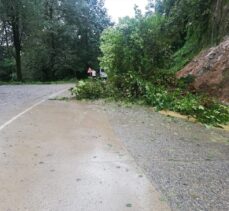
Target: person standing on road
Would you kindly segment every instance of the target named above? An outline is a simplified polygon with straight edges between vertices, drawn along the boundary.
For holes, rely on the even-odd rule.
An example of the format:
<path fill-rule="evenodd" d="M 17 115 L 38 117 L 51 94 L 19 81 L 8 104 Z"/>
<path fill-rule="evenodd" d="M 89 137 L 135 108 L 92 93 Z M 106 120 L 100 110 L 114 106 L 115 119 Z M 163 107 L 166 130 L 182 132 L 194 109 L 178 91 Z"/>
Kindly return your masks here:
<path fill-rule="evenodd" d="M 91 67 L 89 67 L 87 71 L 88 76 L 91 77 L 92 77 L 92 71 L 93 71 Z"/>
<path fill-rule="evenodd" d="M 97 72 L 96 74 L 96 70 L 92 70 L 92 78 L 96 78 Z"/>

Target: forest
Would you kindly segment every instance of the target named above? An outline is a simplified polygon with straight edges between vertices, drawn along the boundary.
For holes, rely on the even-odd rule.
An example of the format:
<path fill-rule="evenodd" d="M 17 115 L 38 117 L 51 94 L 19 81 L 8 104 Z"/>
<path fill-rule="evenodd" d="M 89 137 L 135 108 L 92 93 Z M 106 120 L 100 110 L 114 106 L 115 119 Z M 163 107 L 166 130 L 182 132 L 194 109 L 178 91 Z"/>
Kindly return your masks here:
<path fill-rule="evenodd" d="M 120 20 L 118 24 L 104 30 L 101 36 L 101 42 L 100 47 L 102 54 L 99 58 L 101 67 L 107 71 L 109 78 L 108 83 L 102 83 L 99 81 L 83 81 L 72 91 L 78 99 L 87 98 L 91 99 L 104 98 L 109 98 L 117 100 L 122 100 L 152 106 L 159 110 L 168 110 L 192 117 L 205 124 L 211 124 L 217 126 L 221 124 L 226 124 L 229 120 L 229 111 L 228 106 L 219 103 L 217 99 L 206 93 L 199 92 L 193 89 L 191 83 L 196 79 L 191 75 L 177 80 L 176 73 L 192 60 L 201 50 L 213 46 L 218 45 L 229 32 L 229 15 L 225 11 L 229 5 L 229 1 L 196 0 L 160 0 L 156 1 L 149 1 L 145 15 L 140 11 L 138 7 L 135 7 L 135 17 L 131 18 L 127 17 Z"/>
<path fill-rule="evenodd" d="M 222 104 L 210 96 L 192 89 L 189 86 L 195 79 L 191 76 L 185 78 L 177 79 L 175 75 L 203 49 L 219 44 L 229 33 L 229 16 L 227 12 L 229 7 L 229 0 L 149 0 L 145 14 L 135 5 L 135 18 L 126 17 L 121 19 L 117 24 L 112 23 L 104 6 L 104 0 L 0 0 L 0 81 L 26 80 L 35 81 L 45 81 L 66 80 L 74 78 L 80 79 L 85 78 L 88 67 L 96 69 L 103 68 L 108 74 L 108 80 L 106 84 L 98 80 L 92 80 L 80 81 L 72 92 L 78 98 L 87 98 L 91 99 L 108 98 L 123 99 L 138 102 L 152 106 L 158 110 L 167 109 L 191 116 L 204 123 L 216 125 L 228 123 L 229 119 L 229 113 L 228 106 Z"/>
<path fill-rule="evenodd" d="M 37 81 L 45 81 L 66 80 L 72 78 L 83 77 L 85 69 L 89 66 L 99 67 L 97 58 L 100 54 L 99 46 L 100 36 L 103 30 L 112 24 L 104 7 L 103 1 L 99 0 L 0 0 L 0 81 L 10 81 L 15 80 L 20 81 L 24 80 Z"/>
<path fill-rule="evenodd" d="M 124 17 L 114 28 L 107 14 L 103 0 L 0 0 L 0 81 L 19 80 L 33 80 L 48 81 L 83 77 L 88 66 L 99 69 L 99 62 L 108 72 L 112 68 L 112 74 L 127 72 L 139 73 L 144 77 L 152 76 L 158 70 L 172 70 L 177 71 L 199 51 L 205 46 L 215 44 L 228 33 L 228 14 L 221 18 L 217 7 L 228 4 L 228 0 L 186 0 L 182 1 L 174 0 L 149 0 L 146 13 L 142 14 L 139 9 L 135 6 L 135 18 Z M 112 60 L 108 58 L 120 56 Z M 218 22 L 224 18 L 224 23 Z"/>

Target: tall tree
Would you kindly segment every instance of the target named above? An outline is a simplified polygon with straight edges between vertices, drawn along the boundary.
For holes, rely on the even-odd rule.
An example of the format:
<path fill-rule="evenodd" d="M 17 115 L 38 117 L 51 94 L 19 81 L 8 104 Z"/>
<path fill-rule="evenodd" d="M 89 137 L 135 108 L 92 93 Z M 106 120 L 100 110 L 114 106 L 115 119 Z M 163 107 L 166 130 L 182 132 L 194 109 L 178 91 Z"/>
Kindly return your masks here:
<path fill-rule="evenodd" d="M 13 0 L 0 0 L 0 25 L 6 25 L 5 29 L 0 30 L 0 42 L 2 39 L 2 46 L 7 44 L 14 47 L 17 75 L 17 79 L 22 81 L 22 72 L 25 79 L 31 79 L 47 81 L 82 76 L 88 65 L 98 68 L 98 57 L 100 54 L 99 46 L 100 42 L 100 35 L 104 29 L 111 24 L 105 9 L 103 0 Z"/>
<path fill-rule="evenodd" d="M 21 50 L 22 46 L 21 45 L 22 25 L 21 18 L 22 18 L 21 14 L 23 6 L 23 2 L 20 0 L 19 1 L 15 0 L 1 0 L 1 11 L 2 9 L 4 19 L 4 23 L 8 23 L 12 31 L 12 39 L 15 51 L 16 69 L 17 76 L 17 80 L 21 81 L 22 79 L 21 60 Z M 8 36 L 6 39 L 8 44 L 8 38 L 9 40 Z"/>

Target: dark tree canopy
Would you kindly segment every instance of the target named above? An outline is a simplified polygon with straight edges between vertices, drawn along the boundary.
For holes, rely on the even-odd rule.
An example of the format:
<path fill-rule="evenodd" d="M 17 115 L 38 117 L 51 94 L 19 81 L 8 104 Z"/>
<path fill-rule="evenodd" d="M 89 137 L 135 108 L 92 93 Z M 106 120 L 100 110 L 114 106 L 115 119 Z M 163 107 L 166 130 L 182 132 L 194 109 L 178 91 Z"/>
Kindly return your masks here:
<path fill-rule="evenodd" d="M 149 0 L 145 15 L 135 6 L 135 17 L 121 19 L 119 23 L 111 28 L 111 23 L 106 11 L 103 0 L 0 0 L 0 80 L 8 80 L 17 79 L 49 81 L 67 79 L 75 77 L 84 77 L 86 69 L 90 66 L 95 69 L 99 68 L 99 57 L 103 67 L 118 73 L 130 71 L 147 78 L 154 70 L 169 69 L 173 67 L 177 71 L 204 47 L 217 43 L 229 32 L 228 0 Z"/>
<path fill-rule="evenodd" d="M 100 54 L 99 45 L 100 33 L 111 24 L 102 0 L 11 0 L 0 0 L 0 80 L 7 80 L 12 79 L 23 80 L 21 79 L 47 81 L 64 79 L 83 76 L 86 68 L 90 65 L 95 68 L 99 67 L 97 58 Z"/>

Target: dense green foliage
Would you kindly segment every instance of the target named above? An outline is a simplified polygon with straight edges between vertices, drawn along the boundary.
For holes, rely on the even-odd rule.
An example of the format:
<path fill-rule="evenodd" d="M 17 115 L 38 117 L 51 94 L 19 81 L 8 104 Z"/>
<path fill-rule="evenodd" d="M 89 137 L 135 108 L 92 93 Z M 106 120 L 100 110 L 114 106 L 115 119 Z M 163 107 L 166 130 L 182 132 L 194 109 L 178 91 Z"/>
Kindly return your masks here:
<path fill-rule="evenodd" d="M 99 44 L 100 35 L 103 30 L 111 24 L 105 9 L 102 0 L 8 0 L 0 0 L 0 80 L 4 80 L 15 79 L 15 73 L 18 80 L 26 79 L 47 81 L 65 79 L 75 77 L 83 77 L 88 66 L 98 68 L 98 56 L 100 55 Z"/>
<path fill-rule="evenodd" d="M 103 54 L 100 58 L 100 64 L 107 72 L 109 76 L 109 81 L 105 84 L 98 81 L 91 81 L 83 82 L 73 92 L 78 99 L 87 98 L 91 99 L 93 94 L 94 98 L 107 97 L 131 101 L 139 101 L 143 103 L 154 107 L 158 110 L 167 109 L 186 115 L 191 116 L 204 123 L 215 125 L 223 124 L 229 122 L 229 110 L 227 106 L 222 105 L 209 97 L 194 92 L 188 89 L 189 85 L 194 79 L 191 77 L 179 80 L 175 79 L 175 73 L 179 70 L 187 63 L 203 48 L 216 42 L 219 37 L 216 31 L 214 32 L 213 22 L 215 10 L 215 1 L 209 0 L 157 0 L 155 5 L 153 1 L 149 1 L 146 14 L 141 14 L 137 7 L 135 9 L 135 18 L 122 18 L 117 25 L 109 28 L 102 33 L 101 40 L 101 50 Z M 226 4 L 229 2 L 220 1 Z"/>
<path fill-rule="evenodd" d="M 75 87 L 71 90 L 73 95 L 75 95 L 77 99 L 89 99 L 93 100 L 101 98 L 105 98 L 108 97 L 107 86 L 105 83 L 98 80 L 89 80 L 85 81 L 79 81 L 76 87 Z"/>
<path fill-rule="evenodd" d="M 131 78 L 125 78 L 122 85 L 118 88 L 109 82 L 106 83 L 102 81 L 98 80 L 92 80 L 80 81 L 74 89 L 72 89 L 72 93 L 78 100 L 84 99 L 88 99 L 93 100 L 101 98 L 108 98 L 117 100 L 121 100 L 127 102 L 139 102 L 146 105 L 153 106 L 157 110 L 169 110 L 183 114 L 194 118 L 203 123 L 212 125 L 216 126 L 220 126 L 220 124 L 226 124 L 229 120 L 229 107 L 221 104 L 211 98 L 201 95 L 196 95 L 189 93 L 184 93 L 182 89 L 177 88 L 176 90 L 169 90 L 162 86 L 155 86 L 151 83 L 133 77 Z M 128 82 L 128 86 L 124 85 Z"/>
<path fill-rule="evenodd" d="M 135 18 L 126 17 L 120 20 L 118 24 L 112 27 L 102 0 L 0 0 L 0 81 L 23 80 L 53 81 L 85 76 L 86 69 L 90 66 L 96 69 L 102 66 L 108 74 L 110 80 L 106 83 L 95 80 L 80 82 L 77 87 L 73 89 L 73 93 L 80 99 L 84 98 L 95 99 L 102 97 L 109 97 L 132 101 L 139 100 L 144 103 L 153 106 L 159 110 L 167 109 L 179 112 L 186 115 L 190 115 L 205 123 L 213 124 L 226 123 L 229 119 L 228 108 L 217 103 L 213 100 L 195 93 L 187 88 L 194 78 L 187 78 L 178 81 L 175 77 L 175 73 L 191 60 L 201 49 L 218 42 L 225 35 L 229 33 L 229 28 L 227 11 L 229 7 L 229 0 L 155 0 L 149 0 L 146 13 L 142 14 L 138 7 L 135 7 Z"/>
<path fill-rule="evenodd" d="M 109 71 L 110 76 L 120 74 L 124 74 L 129 71 L 140 75 L 144 78 L 150 77 L 158 71 L 162 69 L 171 70 L 174 72 L 178 70 L 183 66 L 198 52 L 205 46 L 214 42 L 215 38 L 209 35 L 211 28 L 212 6 L 212 0 L 183 0 L 185 1 L 170 0 L 158 1 L 155 7 L 156 13 L 151 14 L 147 12 L 145 15 L 139 14 L 138 10 L 136 10 L 136 18 L 123 18 L 116 27 L 109 28 L 103 33 L 101 41 L 101 49 L 104 55 L 100 58 L 102 67 Z"/>

